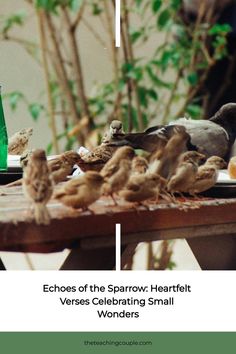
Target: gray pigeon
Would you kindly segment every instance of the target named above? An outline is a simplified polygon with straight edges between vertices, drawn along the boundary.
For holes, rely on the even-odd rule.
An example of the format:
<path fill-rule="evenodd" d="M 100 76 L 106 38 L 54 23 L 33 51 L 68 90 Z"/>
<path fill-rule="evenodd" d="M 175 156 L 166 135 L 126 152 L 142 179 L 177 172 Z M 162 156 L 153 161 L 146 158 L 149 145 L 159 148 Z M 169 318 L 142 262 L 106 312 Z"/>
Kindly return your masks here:
<path fill-rule="evenodd" d="M 170 122 L 169 125 L 179 125 L 184 126 L 191 137 L 191 143 L 198 148 L 197 150 L 208 157 L 214 155 L 222 157 L 226 156 L 228 152 L 229 136 L 226 130 L 217 124 L 209 120 L 196 120 L 181 118 L 176 121 Z"/>
<path fill-rule="evenodd" d="M 227 158 L 233 145 L 235 141 L 236 135 L 236 103 L 229 103 L 224 105 L 217 111 L 215 115 L 208 120 L 196 120 L 181 118 L 175 121 L 170 123 L 170 125 L 180 125 L 184 126 L 191 137 L 191 143 L 196 147 L 198 151 L 204 154 L 208 157 L 215 155 L 223 158 Z"/>
<path fill-rule="evenodd" d="M 195 150 L 206 155 L 206 157 L 214 156 L 215 155 L 227 159 L 236 137 L 236 103 L 229 103 L 224 105 L 217 111 L 215 115 L 208 120 L 196 120 L 181 118 L 166 125 L 160 125 L 148 128 L 144 133 L 133 133 L 117 135 L 116 138 L 111 145 L 121 146 L 126 145 L 132 146 L 135 149 L 143 149 L 150 152 L 155 151 L 159 146 L 166 143 L 173 135 L 173 129 L 175 125 L 180 125 L 185 127 L 186 131 L 190 136 L 190 140 L 187 145 L 188 150 Z"/>

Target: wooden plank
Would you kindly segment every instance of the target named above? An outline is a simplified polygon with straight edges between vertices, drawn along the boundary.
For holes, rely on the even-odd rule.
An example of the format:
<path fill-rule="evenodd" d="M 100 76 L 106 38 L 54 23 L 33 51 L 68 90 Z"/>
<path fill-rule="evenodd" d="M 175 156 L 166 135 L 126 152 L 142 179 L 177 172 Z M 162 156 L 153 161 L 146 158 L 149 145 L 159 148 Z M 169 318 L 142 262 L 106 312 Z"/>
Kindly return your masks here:
<path fill-rule="evenodd" d="M 0 196 L 0 250 L 15 250 L 25 252 L 52 252 L 68 248 L 80 246 L 86 249 L 104 247 L 114 247 L 113 235 L 115 234 L 115 224 L 119 222 L 122 226 L 122 234 L 128 238 L 123 243 L 139 242 L 156 239 L 169 239 L 179 237 L 187 238 L 190 234 L 200 238 L 202 232 L 205 236 L 209 233 L 219 232 L 224 233 L 231 229 L 236 221 L 236 199 L 203 199 L 192 204 L 200 205 L 199 209 L 190 209 L 186 212 L 178 209 L 175 205 L 162 202 L 157 205 L 149 204 L 150 211 L 141 206 L 138 210 L 122 200 L 118 199 L 119 205 L 114 206 L 109 198 L 102 198 L 91 206 L 94 213 L 77 211 L 66 207 L 54 200 L 50 201 L 49 208 L 52 218 L 50 225 L 46 226 L 36 225 L 29 213 L 29 204 L 23 197 L 21 187 L 10 188 L 9 194 Z M 217 232 L 215 225 L 219 225 Z"/>
<path fill-rule="evenodd" d="M 113 270 L 115 263 L 115 247 L 110 248 L 100 249 L 99 252 L 96 250 L 81 250 L 80 248 L 76 248 L 72 250 L 67 258 L 63 264 L 60 270 Z"/>
<path fill-rule="evenodd" d="M 122 235 L 122 245 L 132 244 L 142 242 L 146 242 L 162 240 L 181 239 L 187 239 L 209 237 L 214 243 L 214 237 L 222 234 L 231 236 L 232 234 L 236 232 L 236 223 L 228 223 L 230 224 L 210 225 L 206 225 L 195 227 L 190 227 L 170 229 L 156 230 L 154 231 L 136 232 Z M 93 237 L 81 239 L 80 244 L 82 249 L 94 249 L 102 247 L 111 247 L 114 243 L 114 238 L 107 236 L 102 237 Z"/>
<path fill-rule="evenodd" d="M 28 244 L 43 243 L 62 240 L 80 239 L 93 236 L 95 232 L 97 237 L 113 234 L 115 229 L 115 223 L 122 223 L 122 232 L 126 234 L 134 232 L 141 232 L 175 228 L 217 224 L 234 222 L 236 217 L 236 203 L 230 204 L 222 204 L 217 206 L 205 205 L 198 209 L 194 209 L 187 212 L 173 208 L 162 207 L 158 206 L 153 211 L 143 210 L 135 211 L 132 209 L 120 210 L 116 211 L 114 206 L 110 212 L 102 213 L 96 213 L 92 215 L 88 212 L 84 213 L 76 212 L 72 212 L 68 215 L 61 217 L 53 217 L 49 226 L 42 226 L 36 225 L 33 221 L 7 222 L 0 222 L 0 249 L 17 244 Z"/>

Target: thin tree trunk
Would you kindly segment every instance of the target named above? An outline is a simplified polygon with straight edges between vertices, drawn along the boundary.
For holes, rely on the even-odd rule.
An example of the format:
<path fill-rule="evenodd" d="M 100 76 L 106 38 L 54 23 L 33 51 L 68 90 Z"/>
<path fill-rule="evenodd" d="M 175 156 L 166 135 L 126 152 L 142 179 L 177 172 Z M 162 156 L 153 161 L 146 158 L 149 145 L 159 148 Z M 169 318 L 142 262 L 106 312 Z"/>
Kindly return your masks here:
<path fill-rule="evenodd" d="M 119 91 L 119 72 L 118 53 L 117 49 L 115 46 L 115 42 L 114 27 L 112 17 L 110 11 L 109 4 L 107 0 L 103 0 L 104 4 L 106 18 L 108 27 L 108 31 L 110 39 L 112 56 L 112 60 L 114 76 L 114 80 L 116 89 L 119 95 L 118 89 Z M 118 119 L 121 119 L 121 112 L 120 105 L 121 103 L 119 99 L 118 101 L 118 107 L 116 107 L 116 114 Z"/>
<path fill-rule="evenodd" d="M 81 104 L 81 111 L 83 116 L 87 116 L 90 124 L 92 123 L 92 119 L 90 115 L 88 103 L 85 92 L 83 77 L 83 76 L 80 57 L 79 50 L 76 40 L 75 35 L 67 9 L 63 6 L 62 11 L 67 29 L 68 34 L 68 38 L 71 50 L 71 54 L 74 72 L 75 76 L 75 80 L 77 89 L 77 93 Z"/>
<path fill-rule="evenodd" d="M 45 12 L 45 19 L 47 23 L 51 40 L 54 50 L 55 54 L 53 58 L 52 57 L 52 61 L 56 63 L 57 67 L 57 71 L 61 72 L 59 76 L 62 88 L 63 91 L 67 99 L 73 122 L 76 124 L 78 123 L 79 117 L 74 98 L 70 88 L 68 80 L 66 71 L 64 66 L 63 61 L 62 55 L 57 41 L 56 34 L 56 30 L 52 21 L 50 14 Z"/>
<path fill-rule="evenodd" d="M 52 141 L 54 149 L 56 154 L 59 154 L 59 148 L 57 138 L 57 131 L 54 112 L 53 101 L 50 86 L 50 77 L 47 56 L 46 51 L 47 53 L 47 48 L 45 32 L 44 24 L 43 22 L 44 20 L 43 11 L 38 9 L 37 14 L 39 29 L 40 43 L 42 55 L 43 65 L 47 95 L 48 103 L 48 109 L 50 125 L 51 130 L 52 134 Z"/>
<path fill-rule="evenodd" d="M 129 18 L 129 13 L 127 7 L 127 2 L 128 1 L 124 0 L 124 22 L 126 31 L 127 45 L 130 61 L 134 66 L 134 57 L 133 48 L 129 32 L 130 27 Z M 138 124 L 139 126 L 139 130 L 144 130 L 144 125 L 142 116 L 142 112 L 140 102 L 138 91 L 138 85 L 136 80 L 134 79 L 131 80 L 133 86 L 134 96 L 136 105 L 137 113 Z"/>
<path fill-rule="evenodd" d="M 132 114 L 132 83 L 130 78 L 126 78 L 127 91 L 128 101 L 128 131 L 131 132 L 133 127 Z M 125 64 L 129 64 L 129 60 L 127 46 L 126 39 L 123 27 L 123 22 L 121 19 L 121 38 Z"/>
<path fill-rule="evenodd" d="M 146 265 L 147 270 L 152 270 L 154 269 L 153 264 L 153 260 L 154 256 L 153 251 L 153 247 L 152 242 L 148 242 L 147 245 L 147 267 Z"/>

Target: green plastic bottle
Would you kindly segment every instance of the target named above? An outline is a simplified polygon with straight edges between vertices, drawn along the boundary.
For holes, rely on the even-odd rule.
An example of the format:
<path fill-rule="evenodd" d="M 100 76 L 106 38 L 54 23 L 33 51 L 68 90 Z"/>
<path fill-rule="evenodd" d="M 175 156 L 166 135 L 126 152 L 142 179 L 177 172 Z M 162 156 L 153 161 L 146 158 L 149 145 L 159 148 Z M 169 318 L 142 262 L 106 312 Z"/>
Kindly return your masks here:
<path fill-rule="evenodd" d="M 7 131 L 4 114 L 2 102 L 1 91 L 1 85 L 0 87 L 0 171 L 5 171 L 7 170 L 7 166 L 8 146 L 8 138 Z"/>

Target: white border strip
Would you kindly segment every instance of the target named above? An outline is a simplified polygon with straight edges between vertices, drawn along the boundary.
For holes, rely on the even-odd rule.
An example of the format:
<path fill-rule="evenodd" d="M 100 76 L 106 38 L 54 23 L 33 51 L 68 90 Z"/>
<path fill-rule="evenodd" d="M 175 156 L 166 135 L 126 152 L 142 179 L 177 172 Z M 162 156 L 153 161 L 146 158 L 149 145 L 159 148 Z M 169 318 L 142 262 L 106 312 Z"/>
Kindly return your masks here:
<path fill-rule="evenodd" d="M 121 224 L 116 224 L 116 271 L 120 271 L 121 269 Z"/>
<path fill-rule="evenodd" d="M 120 9 L 121 5 L 120 0 L 116 0 L 115 23 L 115 45 L 116 47 L 120 47 L 120 30 L 121 22 L 120 13 Z"/>

